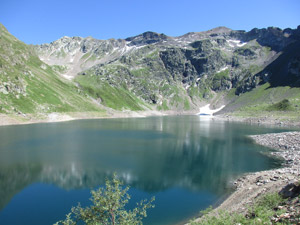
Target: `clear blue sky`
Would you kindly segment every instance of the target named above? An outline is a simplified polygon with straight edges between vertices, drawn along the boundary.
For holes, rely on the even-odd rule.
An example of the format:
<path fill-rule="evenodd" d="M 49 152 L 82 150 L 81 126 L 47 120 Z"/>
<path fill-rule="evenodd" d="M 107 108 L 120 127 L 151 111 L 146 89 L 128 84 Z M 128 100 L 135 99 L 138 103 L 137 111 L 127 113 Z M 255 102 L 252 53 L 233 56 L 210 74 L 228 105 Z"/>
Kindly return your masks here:
<path fill-rule="evenodd" d="M 204 31 L 219 26 L 224 26 L 234 29 L 250 30 L 255 27 L 262 28 L 270 26 L 274 26 L 284 28 L 290 27 L 295 29 L 300 23 L 300 0 L 218 0 L 153 0 L 149 1 L 141 0 L 88 0 L 80 1 L 72 0 L 0 0 L 0 22 L 14 35 L 21 40 L 28 44 L 34 44 L 47 43 L 55 40 L 63 36 L 79 36 L 84 37 L 91 36 L 98 39 L 120 38 L 124 38 L 137 35 L 146 31 L 153 31 L 172 36 L 178 36 L 190 32 Z"/>

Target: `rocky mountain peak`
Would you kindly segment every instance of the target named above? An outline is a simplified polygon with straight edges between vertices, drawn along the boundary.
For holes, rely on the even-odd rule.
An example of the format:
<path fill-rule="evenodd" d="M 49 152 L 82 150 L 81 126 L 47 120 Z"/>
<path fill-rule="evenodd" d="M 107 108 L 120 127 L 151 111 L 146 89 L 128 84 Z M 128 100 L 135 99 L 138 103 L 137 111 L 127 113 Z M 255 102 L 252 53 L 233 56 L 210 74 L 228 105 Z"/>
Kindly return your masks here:
<path fill-rule="evenodd" d="M 211 34 L 227 34 L 233 31 L 231 29 L 224 26 L 220 26 L 215 28 L 214 28 L 210 30 L 204 32 L 202 33 Z"/>
<path fill-rule="evenodd" d="M 270 47 L 277 52 L 280 51 L 293 41 L 293 38 L 289 38 L 298 31 L 290 29 L 287 29 L 283 30 L 279 28 L 275 27 L 267 27 L 269 28 L 265 28 L 261 29 L 255 28 L 243 34 L 241 38 L 245 41 L 249 41 L 255 39 L 256 39 L 259 44 Z"/>
<path fill-rule="evenodd" d="M 126 41 L 131 42 L 130 45 L 142 45 L 151 44 L 163 41 L 163 40 L 167 40 L 169 37 L 164 34 L 160 34 L 155 32 L 148 31 L 139 35 L 125 39 Z"/>
<path fill-rule="evenodd" d="M 219 27 L 203 32 L 191 32 L 179 37 L 170 37 L 164 34 L 148 31 L 136 36 L 123 39 L 98 40 L 90 37 L 85 38 L 75 37 L 65 37 L 46 45 L 35 46 L 41 59 L 46 63 L 52 65 L 60 65 L 65 68 L 63 76 L 72 79 L 78 76 L 75 80 L 94 79 L 98 80 L 98 85 L 104 88 L 108 85 L 116 89 L 123 88 L 144 101 L 166 108 L 189 108 L 189 104 L 197 105 L 202 100 L 211 98 L 215 92 L 226 91 L 235 88 L 236 95 L 250 91 L 258 85 L 269 81 L 274 69 L 266 71 L 262 70 L 271 62 L 274 61 L 289 44 L 296 40 L 297 30 L 289 29 L 282 30 L 274 27 L 263 29 L 253 29 L 249 32 L 232 30 L 226 27 Z M 298 60 L 291 60 L 289 71 L 297 71 Z M 104 95 L 99 93 L 92 92 L 95 98 L 102 96 L 98 101 L 105 102 Z"/>

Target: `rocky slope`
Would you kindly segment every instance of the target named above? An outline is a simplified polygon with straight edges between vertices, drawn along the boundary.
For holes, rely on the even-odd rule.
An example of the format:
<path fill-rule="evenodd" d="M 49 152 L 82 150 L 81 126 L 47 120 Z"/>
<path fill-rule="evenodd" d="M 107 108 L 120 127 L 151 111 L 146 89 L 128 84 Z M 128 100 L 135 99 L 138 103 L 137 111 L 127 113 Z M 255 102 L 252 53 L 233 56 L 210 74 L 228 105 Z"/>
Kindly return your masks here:
<path fill-rule="evenodd" d="M 282 30 L 278 28 L 254 29 L 248 32 L 231 30 L 225 27 L 219 27 L 205 32 L 189 33 L 179 37 L 172 37 L 152 32 L 146 32 L 140 35 L 122 40 L 97 40 L 90 37 L 86 38 L 74 37 L 64 37 L 52 43 L 36 46 L 35 48 L 41 60 L 51 65 L 61 65 L 64 69 L 62 75 L 69 79 L 73 79 L 78 85 L 101 103 L 109 107 L 117 109 L 127 108 L 133 110 L 141 109 L 142 103 L 147 103 L 159 110 L 186 110 L 197 109 L 204 101 L 213 102 L 216 106 L 233 102 L 241 95 L 254 89 L 260 85 L 268 83 L 273 87 L 282 86 L 300 87 L 299 74 L 299 60 L 300 26 L 297 30 L 288 29 Z M 236 110 L 244 105 L 239 103 L 237 107 L 227 107 L 227 111 Z M 230 93 L 229 98 L 223 98 Z M 279 98 L 273 101 L 283 100 Z M 107 95 L 108 91 L 112 95 Z"/>
<path fill-rule="evenodd" d="M 274 133 L 258 135 L 254 135 L 248 136 L 258 144 L 277 150 L 270 153 L 272 155 L 284 159 L 283 167 L 278 169 L 246 174 L 242 177 L 238 178 L 234 183 L 236 189 L 234 193 L 220 205 L 209 214 L 212 215 L 216 215 L 224 209 L 230 213 L 239 213 L 246 214 L 257 201 L 260 197 L 268 193 L 278 192 L 285 198 L 289 198 L 286 202 L 284 206 L 280 206 L 287 212 L 278 216 L 274 215 L 271 219 L 273 224 L 279 222 L 283 222 L 283 224 L 299 224 L 299 212 L 300 208 L 299 201 L 299 173 L 300 165 L 299 161 L 300 157 L 300 132 L 285 132 L 281 133 Z M 204 218 L 197 218 L 193 224 L 202 220 Z M 282 221 L 282 219 L 287 219 L 287 221 Z"/>
<path fill-rule="evenodd" d="M 39 112 L 49 113 L 53 112 L 115 110 L 120 111 L 128 111 L 151 110 L 179 112 L 197 112 L 200 106 L 209 103 L 214 108 L 226 105 L 221 113 L 252 111 L 267 111 L 275 104 L 287 98 L 292 106 L 288 109 L 298 116 L 300 108 L 300 26 L 296 29 L 281 29 L 272 27 L 265 29 L 254 29 L 248 32 L 242 31 L 235 31 L 225 27 L 220 27 L 204 32 L 193 32 L 177 37 L 172 37 L 152 32 L 146 32 L 140 35 L 123 39 L 98 40 L 91 37 L 64 37 L 48 44 L 33 46 L 28 46 L 18 40 L 8 33 L 1 24 L 0 43 L 0 73 L 1 81 L 0 86 L 1 104 L 0 113 L 10 113 L 25 114 Z"/>

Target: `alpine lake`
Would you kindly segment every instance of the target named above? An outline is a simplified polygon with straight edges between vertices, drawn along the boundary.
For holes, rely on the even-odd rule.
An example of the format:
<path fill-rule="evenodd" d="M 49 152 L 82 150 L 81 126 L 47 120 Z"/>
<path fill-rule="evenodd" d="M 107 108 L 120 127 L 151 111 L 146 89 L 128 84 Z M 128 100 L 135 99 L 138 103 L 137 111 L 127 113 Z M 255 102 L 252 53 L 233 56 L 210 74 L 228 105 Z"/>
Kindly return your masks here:
<path fill-rule="evenodd" d="M 234 122 L 217 121 L 197 116 L 167 116 L 161 117 L 81 120 L 57 123 L 49 123 L 6 126 L 0 127 L 0 225 L 31 225 L 52 224 L 65 218 L 71 207 L 77 205 L 79 201 L 83 207 L 90 205 L 90 191 L 104 185 L 106 178 L 112 178 L 114 172 L 123 181 L 125 186 L 130 186 L 129 192 L 131 199 L 128 205 L 128 209 L 135 207 L 137 202 L 143 199 L 150 199 L 155 195 L 154 208 L 147 211 L 148 216 L 143 223 L 147 225 L 157 225 L 182 224 L 192 218 L 198 216 L 200 211 L 212 205 L 217 205 L 233 191 L 232 181 L 245 173 L 271 169 L 280 167 L 281 161 L 270 156 L 270 149 L 255 144 L 247 135 L 289 131 L 293 129 L 258 125 L 252 125 Z"/>

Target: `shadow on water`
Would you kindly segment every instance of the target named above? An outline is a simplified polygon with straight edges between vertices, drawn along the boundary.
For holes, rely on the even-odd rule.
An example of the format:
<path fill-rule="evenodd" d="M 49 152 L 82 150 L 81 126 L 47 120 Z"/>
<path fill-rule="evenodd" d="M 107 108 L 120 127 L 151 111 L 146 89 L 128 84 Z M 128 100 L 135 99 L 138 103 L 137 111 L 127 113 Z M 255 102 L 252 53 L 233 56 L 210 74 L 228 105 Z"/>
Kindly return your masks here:
<path fill-rule="evenodd" d="M 53 124 L 38 124 L 22 126 L 0 127 L 0 210 L 0 221 L 10 221 L 13 211 L 16 212 L 19 195 L 25 195 L 34 185 L 39 184 L 34 190 L 42 191 L 47 190 L 47 195 L 54 195 L 59 190 L 63 192 L 62 196 L 72 193 L 75 202 L 83 199 L 75 199 L 79 191 L 97 187 L 104 184 L 106 178 L 112 176 L 114 171 L 128 185 L 132 187 L 130 193 L 135 201 L 145 197 L 156 196 L 156 207 L 150 214 L 145 224 L 169 224 L 183 220 L 209 205 L 214 203 L 228 193 L 230 186 L 230 181 L 243 173 L 274 168 L 279 166 L 279 161 L 260 153 L 268 149 L 253 144 L 245 135 L 253 134 L 284 131 L 284 129 L 253 126 L 242 124 L 217 121 L 204 121 L 196 116 L 186 116 L 182 117 L 159 117 L 136 119 L 119 119 L 76 121 Z M 60 211 L 52 209 L 58 216 L 49 220 L 61 219 L 74 203 L 70 203 L 65 209 Z M 60 204 L 64 201 L 63 197 L 59 200 L 55 199 L 55 205 Z M 28 224 L 37 224 L 33 217 Z M 35 206 L 31 206 L 33 211 L 39 210 Z M 46 185 L 52 185 L 54 188 L 47 189 Z"/>

